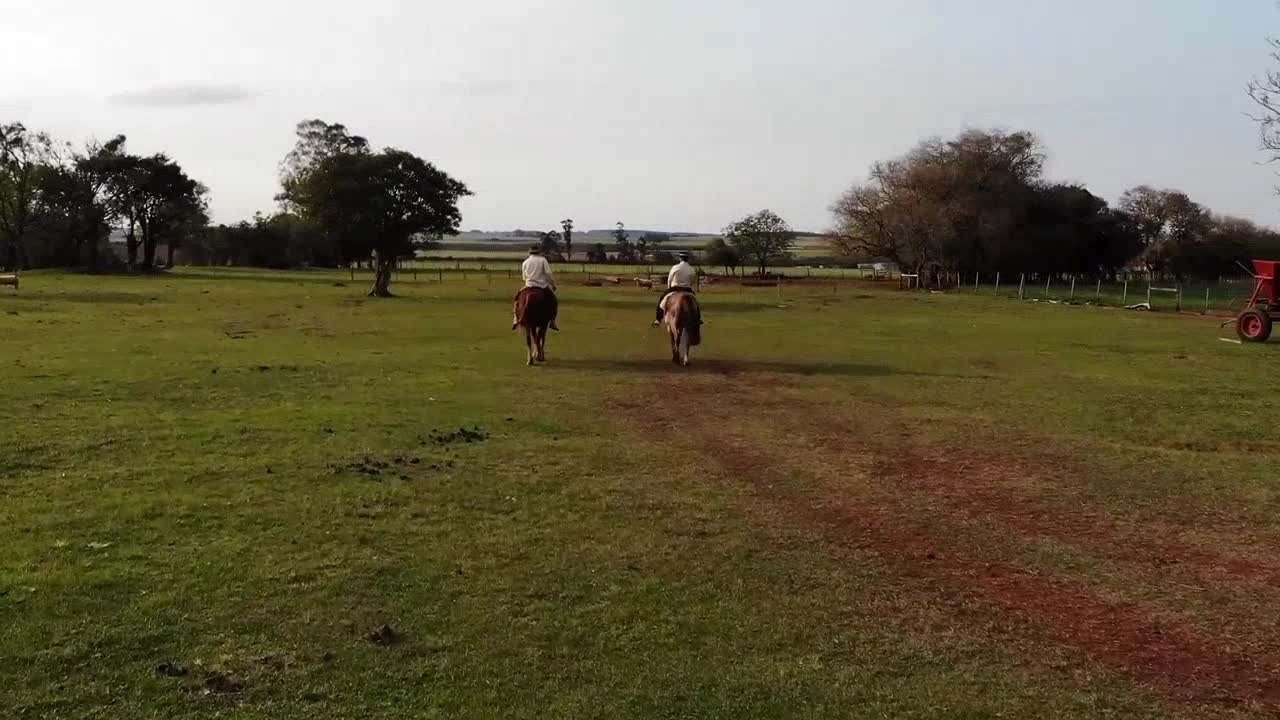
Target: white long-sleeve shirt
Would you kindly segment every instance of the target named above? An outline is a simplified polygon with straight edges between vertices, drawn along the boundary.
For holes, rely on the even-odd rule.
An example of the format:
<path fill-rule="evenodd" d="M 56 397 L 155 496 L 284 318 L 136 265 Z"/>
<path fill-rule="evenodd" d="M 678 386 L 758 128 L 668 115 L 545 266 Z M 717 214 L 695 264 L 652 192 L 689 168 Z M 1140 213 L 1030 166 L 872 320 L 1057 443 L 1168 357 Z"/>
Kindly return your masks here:
<path fill-rule="evenodd" d="M 522 264 L 522 274 L 526 287 L 535 287 L 555 290 L 555 283 L 550 264 L 546 258 L 538 255 L 532 255 Z"/>
<path fill-rule="evenodd" d="M 695 268 L 686 261 L 682 261 L 671 269 L 668 278 L 668 287 L 680 287 L 695 288 L 697 281 L 697 272 Z"/>

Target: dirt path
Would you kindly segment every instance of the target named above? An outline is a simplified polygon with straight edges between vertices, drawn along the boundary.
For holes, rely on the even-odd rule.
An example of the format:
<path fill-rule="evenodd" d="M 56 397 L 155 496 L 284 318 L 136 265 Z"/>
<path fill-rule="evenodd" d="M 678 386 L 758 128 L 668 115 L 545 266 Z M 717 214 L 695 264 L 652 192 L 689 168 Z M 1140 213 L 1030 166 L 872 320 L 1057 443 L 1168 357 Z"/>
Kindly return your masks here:
<path fill-rule="evenodd" d="M 861 428 L 856 413 L 815 412 L 801 391 L 788 387 L 785 376 L 764 372 L 739 372 L 724 364 L 722 373 L 674 375 L 653 397 L 631 396 L 611 404 L 619 424 L 650 439 L 718 449 L 714 461 L 773 508 L 770 516 L 816 528 L 836 546 L 872 555 L 889 571 L 925 591 L 950 611 L 956 624 L 1000 628 L 1006 642 L 1024 649 L 1031 660 L 1068 650 L 1173 702 L 1220 708 L 1253 708 L 1280 714 L 1280 588 L 1280 556 L 1255 547 L 1251 557 L 1189 541 L 1177 521 L 1155 523 L 1114 516 L 1100 508 L 1045 497 L 1043 490 L 1070 461 L 1045 448 L 1040 458 L 970 447 L 960 455 L 922 443 L 889 414 L 874 418 L 875 429 Z M 1046 541 L 1066 548 L 1104 571 L 1083 574 L 1035 560 L 1029 548 Z M 702 408 L 696 418 L 682 420 L 677 427 L 650 412 L 675 383 L 675 392 Z M 722 392 L 731 377 L 734 394 Z M 946 459 L 960 456 L 967 458 L 961 465 Z"/>

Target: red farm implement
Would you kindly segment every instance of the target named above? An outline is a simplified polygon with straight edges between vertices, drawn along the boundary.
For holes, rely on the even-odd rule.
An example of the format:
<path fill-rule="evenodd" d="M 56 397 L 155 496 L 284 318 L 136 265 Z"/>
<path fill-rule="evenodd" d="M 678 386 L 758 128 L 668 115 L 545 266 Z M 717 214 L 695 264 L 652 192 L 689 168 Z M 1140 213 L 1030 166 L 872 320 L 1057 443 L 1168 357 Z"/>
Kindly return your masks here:
<path fill-rule="evenodd" d="M 1255 285 L 1255 289 L 1248 303 L 1237 319 L 1237 332 L 1240 339 L 1246 342 L 1265 342 L 1271 337 L 1275 315 L 1280 313 L 1280 297 L 1277 286 L 1277 271 L 1280 267 L 1280 261 L 1264 260 L 1253 260 Z"/>

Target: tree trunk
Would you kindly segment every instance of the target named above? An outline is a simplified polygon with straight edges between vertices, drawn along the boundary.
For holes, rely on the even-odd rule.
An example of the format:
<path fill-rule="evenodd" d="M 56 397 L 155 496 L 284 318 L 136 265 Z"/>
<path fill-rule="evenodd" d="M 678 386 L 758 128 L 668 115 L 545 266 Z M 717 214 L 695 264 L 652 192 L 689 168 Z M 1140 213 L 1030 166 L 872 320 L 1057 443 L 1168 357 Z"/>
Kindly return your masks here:
<path fill-rule="evenodd" d="M 89 237 L 88 256 L 89 271 L 92 273 L 97 273 L 100 267 L 99 248 L 100 238 L 96 235 Z"/>
<path fill-rule="evenodd" d="M 126 237 L 127 257 L 127 270 L 132 271 L 136 267 L 137 259 L 137 248 L 136 223 L 132 220 L 130 220 L 129 230 Z"/>
<path fill-rule="evenodd" d="M 155 268 L 155 258 L 156 246 L 154 234 L 149 221 L 145 220 L 142 222 L 143 238 L 143 249 L 144 255 L 143 264 L 145 269 L 149 271 Z"/>
<path fill-rule="evenodd" d="M 175 244 L 171 239 L 167 247 L 167 252 L 166 267 L 170 269 L 174 268 L 174 256 Z"/>
<path fill-rule="evenodd" d="M 373 288 L 368 292 L 369 297 L 392 297 L 389 287 L 394 266 L 394 258 L 380 255 L 374 256 L 373 265 L 375 274 Z"/>

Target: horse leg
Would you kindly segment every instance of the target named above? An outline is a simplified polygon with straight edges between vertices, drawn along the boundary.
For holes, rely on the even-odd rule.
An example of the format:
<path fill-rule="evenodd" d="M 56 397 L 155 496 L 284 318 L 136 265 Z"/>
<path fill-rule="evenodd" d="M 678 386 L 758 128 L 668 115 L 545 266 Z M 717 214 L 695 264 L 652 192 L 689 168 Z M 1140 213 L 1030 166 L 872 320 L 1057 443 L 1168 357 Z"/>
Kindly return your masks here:
<path fill-rule="evenodd" d="M 526 342 L 527 358 L 527 365 L 532 367 L 535 363 L 534 336 L 534 331 L 530 328 L 522 326 L 521 330 Z"/>
<path fill-rule="evenodd" d="M 682 330 L 679 346 L 680 351 L 681 365 L 687 367 L 690 363 L 689 357 L 690 351 L 690 332 L 687 330 Z"/>
<path fill-rule="evenodd" d="M 538 328 L 537 341 L 537 360 L 540 362 L 546 362 L 545 346 L 548 330 L 548 325 L 543 325 Z"/>
<path fill-rule="evenodd" d="M 679 341 L 680 331 L 670 331 L 670 335 L 672 358 L 672 362 L 678 365 L 680 361 L 679 350 Z"/>

